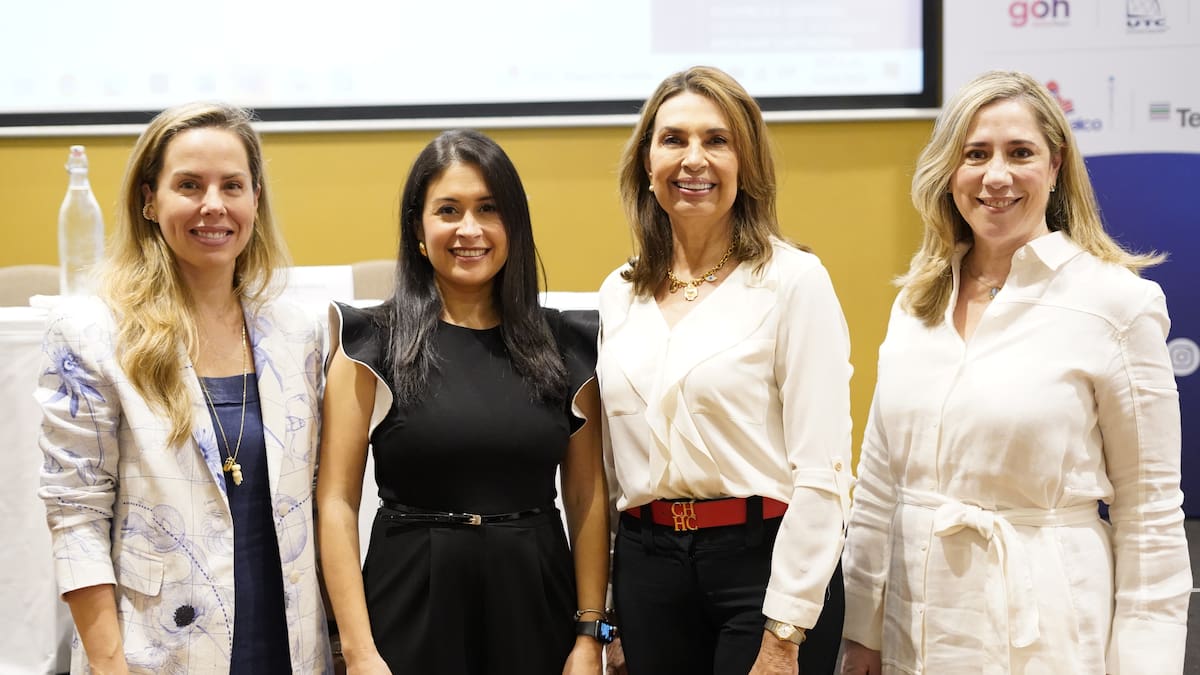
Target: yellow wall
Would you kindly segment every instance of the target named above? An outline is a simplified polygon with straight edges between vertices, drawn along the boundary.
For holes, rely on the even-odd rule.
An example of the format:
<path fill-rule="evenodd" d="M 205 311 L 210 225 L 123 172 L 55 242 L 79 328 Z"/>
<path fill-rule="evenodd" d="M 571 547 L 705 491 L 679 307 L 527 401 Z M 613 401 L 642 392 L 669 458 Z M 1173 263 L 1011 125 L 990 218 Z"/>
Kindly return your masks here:
<path fill-rule="evenodd" d="M 781 219 L 786 236 L 811 245 L 829 269 L 847 316 L 853 340 L 855 449 L 864 424 L 875 377 L 875 361 L 894 291 L 888 280 L 905 269 L 921 230 L 907 197 L 913 161 L 932 128 L 929 121 L 776 124 L 772 126 L 778 157 Z M 398 194 L 408 166 L 435 131 L 400 132 L 266 134 L 264 140 L 273 199 L 297 265 L 342 264 L 364 259 L 395 256 Z M 490 131 L 516 163 L 530 197 L 536 236 L 553 291 L 592 291 L 630 252 L 630 241 L 616 197 L 615 168 L 627 128 L 584 128 L 580 129 L 514 129 Z M 0 265 L 57 262 L 55 217 L 66 187 L 65 161 L 69 144 L 82 143 L 88 147 L 93 188 L 110 224 L 132 137 L 0 139 Z"/>

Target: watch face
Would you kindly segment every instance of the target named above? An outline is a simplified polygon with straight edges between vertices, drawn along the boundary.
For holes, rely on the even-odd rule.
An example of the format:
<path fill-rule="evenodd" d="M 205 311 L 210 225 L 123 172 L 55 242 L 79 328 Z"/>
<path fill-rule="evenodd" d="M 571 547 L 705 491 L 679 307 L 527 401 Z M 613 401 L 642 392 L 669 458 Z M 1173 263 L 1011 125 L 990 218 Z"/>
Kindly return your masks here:
<path fill-rule="evenodd" d="M 602 642 L 606 644 L 612 642 L 617 636 L 617 627 L 614 625 L 603 621 L 599 621 L 597 626 L 598 630 L 597 638 Z"/>
<path fill-rule="evenodd" d="M 803 640 L 803 631 L 793 625 L 773 620 L 768 620 L 764 626 L 779 639 L 790 641 L 800 644 Z"/>

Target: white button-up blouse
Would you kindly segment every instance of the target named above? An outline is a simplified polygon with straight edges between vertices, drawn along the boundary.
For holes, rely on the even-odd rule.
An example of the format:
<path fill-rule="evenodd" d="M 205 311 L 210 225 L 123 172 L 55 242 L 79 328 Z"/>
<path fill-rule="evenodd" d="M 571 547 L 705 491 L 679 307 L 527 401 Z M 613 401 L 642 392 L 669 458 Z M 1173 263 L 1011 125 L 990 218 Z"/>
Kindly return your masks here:
<path fill-rule="evenodd" d="M 653 297 L 634 297 L 631 285 L 614 272 L 600 289 L 601 343 L 597 369 L 605 415 L 605 454 L 616 508 L 623 511 L 658 499 L 766 496 L 789 504 L 772 553 L 772 570 L 763 611 L 769 617 L 803 627 L 813 627 L 824 603 L 824 592 L 841 553 L 850 482 L 849 338 L 845 320 L 826 270 L 815 256 L 777 241 L 771 261 L 759 273 L 743 263 L 672 327 L 667 325 Z"/>
<path fill-rule="evenodd" d="M 951 305 L 941 323 L 929 328 L 896 305 L 879 356 L 878 382 L 865 436 L 844 562 L 847 602 L 845 637 L 882 652 L 885 673 L 1181 673 L 1191 577 L 1182 521 L 1180 479 L 1180 421 L 1177 391 L 1165 343 L 1169 322 L 1163 294 L 1156 284 L 1087 254 L 1061 232 L 1035 239 L 1015 253 L 1008 279 L 965 343 L 953 326 Z M 1109 503 L 1110 526 L 1097 515 L 1097 500 Z M 953 264 L 956 294 L 962 247 Z"/>

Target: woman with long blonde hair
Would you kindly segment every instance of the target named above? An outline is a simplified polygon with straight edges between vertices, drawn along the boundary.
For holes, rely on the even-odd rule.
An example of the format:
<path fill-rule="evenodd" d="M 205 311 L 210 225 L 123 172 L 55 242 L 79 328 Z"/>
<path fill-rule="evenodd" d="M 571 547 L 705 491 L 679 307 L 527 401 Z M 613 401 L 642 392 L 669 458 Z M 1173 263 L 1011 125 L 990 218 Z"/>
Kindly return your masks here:
<path fill-rule="evenodd" d="M 925 237 L 902 284 L 879 356 L 878 381 L 864 440 L 844 560 L 846 586 L 845 673 L 1181 673 L 1191 582 L 1180 492 L 1180 414 L 1176 386 L 1165 342 L 1169 321 L 1162 289 L 1136 273 L 1162 257 L 1127 253 L 1104 232 L 1081 155 L 1061 110 L 1046 88 L 1024 73 L 996 71 L 969 82 L 947 103 L 917 164 L 911 195 L 925 225 Z M 1101 518 L 1098 502 L 1108 504 L 1108 523 Z"/>
<path fill-rule="evenodd" d="M 45 344 L 46 363 L 37 393 L 45 414 L 40 444 L 46 458 L 39 493 L 47 506 L 59 587 L 71 610 L 78 633 L 71 672 L 138 672 L 323 673 L 332 669 L 316 569 L 311 495 L 316 458 L 323 341 L 318 322 L 299 309 L 276 299 L 275 273 L 287 263 L 286 249 L 270 210 L 261 145 L 248 111 L 223 104 L 196 103 L 165 110 L 151 121 L 132 152 L 99 298 L 64 301 L 50 316 Z"/>

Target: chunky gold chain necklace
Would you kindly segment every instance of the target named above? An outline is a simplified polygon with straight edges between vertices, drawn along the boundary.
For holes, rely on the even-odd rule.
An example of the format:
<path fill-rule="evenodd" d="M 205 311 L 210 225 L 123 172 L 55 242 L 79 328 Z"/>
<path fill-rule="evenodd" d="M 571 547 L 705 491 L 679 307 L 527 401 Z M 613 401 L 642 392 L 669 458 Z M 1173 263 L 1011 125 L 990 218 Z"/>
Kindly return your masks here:
<path fill-rule="evenodd" d="M 717 282 L 716 273 L 721 270 L 730 258 L 734 250 L 732 242 L 724 255 L 716 265 L 700 277 L 687 282 L 680 280 L 669 268 L 666 275 L 669 285 L 668 289 L 671 294 L 684 287 L 684 297 L 686 301 L 694 301 L 698 298 L 699 292 L 698 287 L 705 282 Z"/>
<path fill-rule="evenodd" d="M 231 446 L 227 438 L 212 398 L 204 382 L 204 378 L 198 378 L 207 402 L 212 411 L 215 420 L 225 446 L 226 458 L 222 467 L 224 472 L 230 473 L 235 486 L 240 485 L 243 481 L 242 468 L 237 459 L 243 437 L 247 399 L 247 338 L 245 324 L 243 320 L 241 331 L 241 338 L 240 347 L 242 363 L 242 375 L 243 385 L 240 428 L 236 443 L 230 452 Z"/>

